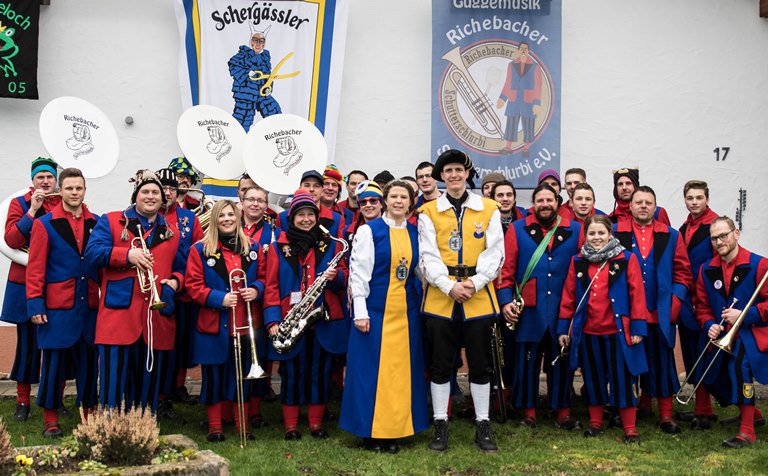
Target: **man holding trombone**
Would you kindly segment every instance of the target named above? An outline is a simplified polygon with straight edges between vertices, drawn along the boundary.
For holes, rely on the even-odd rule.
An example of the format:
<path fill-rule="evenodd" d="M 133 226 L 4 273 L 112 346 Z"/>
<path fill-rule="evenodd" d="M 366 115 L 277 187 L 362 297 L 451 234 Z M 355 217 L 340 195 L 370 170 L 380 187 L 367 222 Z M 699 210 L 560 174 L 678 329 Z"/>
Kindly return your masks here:
<path fill-rule="evenodd" d="M 173 350 L 176 324 L 174 318 L 174 294 L 182 286 L 185 260 L 180 244 L 180 234 L 173 231 L 159 211 L 165 200 L 160 180 L 151 170 L 140 170 L 131 181 L 135 184 L 130 207 L 124 210 L 107 213 L 100 218 L 87 244 L 85 256 L 91 266 L 102 270 L 101 292 L 97 317 L 95 342 L 99 350 L 100 389 L 99 396 L 101 405 L 116 408 L 140 404 L 143 408 L 149 405 L 154 413 L 157 406 L 160 374 L 166 359 L 166 351 Z"/>
<path fill-rule="evenodd" d="M 722 443 L 725 448 L 742 448 L 755 442 L 754 418 L 756 409 L 754 379 L 768 384 L 768 289 L 764 286 L 768 273 L 768 260 L 739 246 L 740 232 L 729 217 L 721 216 L 710 224 L 710 239 L 718 254 L 701 267 L 696 285 L 696 317 L 712 341 L 713 347 L 707 364 L 716 359 L 701 379 L 721 406 L 738 405 L 741 412 L 741 422 L 738 434 Z M 737 303 L 744 303 L 743 310 L 731 304 L 735 299 Z"/>

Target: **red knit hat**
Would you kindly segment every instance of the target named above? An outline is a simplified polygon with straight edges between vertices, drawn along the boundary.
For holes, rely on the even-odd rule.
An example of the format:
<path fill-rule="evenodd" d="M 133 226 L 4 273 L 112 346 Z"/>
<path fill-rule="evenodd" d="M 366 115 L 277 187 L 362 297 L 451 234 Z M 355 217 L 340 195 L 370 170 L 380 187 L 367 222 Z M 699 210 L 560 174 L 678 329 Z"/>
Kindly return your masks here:
<path fill-rule="evenodd" d="M 289 216 L 291 221 L 297 211 L 302 208 L 312 208 L 315 212 L 316 216 L 319 212 L 319 209 L 309 193 L 306 189 L 300 188 L 294 192 L 290 205 Z"/>

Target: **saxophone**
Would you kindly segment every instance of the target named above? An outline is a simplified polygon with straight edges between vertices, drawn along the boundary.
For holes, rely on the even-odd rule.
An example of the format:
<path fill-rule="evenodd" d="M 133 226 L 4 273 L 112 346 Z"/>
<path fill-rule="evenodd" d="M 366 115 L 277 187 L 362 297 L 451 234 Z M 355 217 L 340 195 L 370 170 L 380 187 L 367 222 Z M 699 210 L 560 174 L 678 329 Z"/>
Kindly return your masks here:
<path fill-rule="evenodd" d="M 280 323 L 277 332 L 272 338 L 273 347 L 280 353 L 285 353 L 291 350 L 309 327 L 320 319 L 329 320 L 326 310 L 322 307 L 315 307 L 315 303 L 322 294 L 327 283 L 324 271 L 317 278 L 307 290 L 301 300 L 295 304 Z M 348 241 L 332 236 L 326 228 L 320 225 L 321 231 L 332 240 L 342 244 L 343 249 L 335 255 L 328 265 L 327 270 L 335 269 L 342 258 L 347 252 L 349 248 Z"/>

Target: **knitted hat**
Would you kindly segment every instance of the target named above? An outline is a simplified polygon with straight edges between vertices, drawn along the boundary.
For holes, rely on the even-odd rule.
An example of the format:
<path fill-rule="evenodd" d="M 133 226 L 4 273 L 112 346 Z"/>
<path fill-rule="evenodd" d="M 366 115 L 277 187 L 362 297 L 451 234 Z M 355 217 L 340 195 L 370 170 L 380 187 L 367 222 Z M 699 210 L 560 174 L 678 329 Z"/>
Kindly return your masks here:
<path fill-rule="evenodd" d="M 305 172 L 304 172 L 301 178 L 300 183 L 302 183 L 307 179 L 311 178 L 316 180 L 322 185 L 324 181 L 323 175 L 320 174 L 320 173 L 315 170 L 309 170 Z"/>
<path fill-rule="evenodd" d="M 330 163 L 325 169 L 323 175 L 323 179 L 331 179 L 335 181 L 339 185 L 339 189 L 342 189 L 342 184 L 346 179 L 336 166 Z"/>
<path fill-rule="evenodd" d="M 384 197 L 381 189 L 378 184 L 374 181 L 370 181 L 366 180 L 366 181 L 361 182 L 355 190 L 355 196 L 358 201 L 368 198 L 377 198 L 380 200 Z"/>
<path fill-rule="evenodd" d="M 150 184 L 157 185 L 162 192 L 162 184 L 156 174 L 150 170 L 146 169 L 138 170 L 134 177 L 128 180 L 130 183 L 134 183 L 134 190 L 131 197 L 131 203 L 135 204 L 139 190 L 143 187 Z M 166 204 L 165 194 L 161 193 L 162 203 Z"/>
<path fill-rule="evenodd" d="M 173 159 L 170 161 L 168 168 L 174 171 L 178 175 L 185 175 L 189 176 L 193 185 L 197 184 L 199 180 L 199 175 L 195 171 L 192 166 L 185 157 L 181 156 Z"/>
<path fill-rule="evenodd" d="M 289 215 L 289 220 L 292 222 L 296 212 L 303 208 L 312 208 L 317 216 L 320 210 L 307 190 L 299 187 L 294 193 L 290 204 Z"/>
<path fill-rule="evenodd" d="M 615 199 L 618 199 L 617 188 L 617 183 L 621 177 L 627 177 L 634 185 L 635 189 L 640 186 L 639 181 L 639 168 L 623 168 L 613 171 L 613 195 Z"/>
<path fill-rule="evenodd" d="M 374 175 L 373 181 L 380 185 L 385 184 L 395 179 L 395 178 L 389 171 L 385 170 L 376 175 L 375 177 Z"/>
<path fill-rule="evenodd" d="M 481 187 L 482 188 L 488 183 L 496 183 L 507 179 L 503 174 L 496 172 L 492 172 L 487 174 L 482 178 L 482 182 Z"/>
<path fill-rule="evenodd" d="M 540 173 L 538 179 L 537 184 L 541 184 L 546 177 L 551 177 L 555 179 L 560 187 L 562 188 L 562 184 L 561 179 L 558 173 L 553 169 L 546 169 Z"/>
<path fill-rule="evenodd" d="M 176 174 L 170 167 L 165 169 L 159 169 L 156 173 L 160 181 L 163 186 L 169 186 L 173 187 L 178 188 L 178 179 Z"/>
<path fill-rule="evenodd" d="M 38 173 L 43 172 L 49 172 L 55 176 L 56 178 L 57 174 L 57 163 L 51 158 L 39 157 L 31 162 L 31 179 Z"/>
<path fill-rule="evenodd" d="M 471 160 L 467 154 L 457 149 L 449 149 L 442 153 L 436 161 L 431 174 L 436 181 L 443 182 L 441 174 L 445 166 L 452 163 L 462 164 L 469 173 L 467 180 L 470 188 L 475 188 L 473 179 L 478 175 Z"/>

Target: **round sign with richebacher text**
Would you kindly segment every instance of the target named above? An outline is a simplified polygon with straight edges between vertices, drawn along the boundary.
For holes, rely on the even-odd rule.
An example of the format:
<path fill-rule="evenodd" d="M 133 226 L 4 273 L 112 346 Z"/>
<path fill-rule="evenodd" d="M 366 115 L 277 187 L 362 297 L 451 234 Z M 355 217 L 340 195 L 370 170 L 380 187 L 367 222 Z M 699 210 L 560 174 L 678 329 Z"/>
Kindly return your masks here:
<path fill-rule="evenodd" d="M 276 114 L 259 121 L 250 128 L 247 136 L 244 159 L 246 171 L 255 182 L 272 193 L 287 195 L 292 193 L 299 187 L 302 174 L 310 169 L 322 173 L 326 165 L 328 156 L 327 144 L 322 134 L 315 125 L 303 118 L 292 114 Z"/>
<path fill-rule="evenodd" d="M 95 178 L 107 175 L 116 165 L 119 154 L 119 142 L 116 130 L 111 122 L 101 110 L 91 103 L 80 98 L 67 96 L 54 99 L 45 106 L 40 117 L 39 124 L 41 139 L 50 156 L 62 167 L 75 167 L 81 170 L 85 178 Z"/>
<path fill-rule="evenodd" d="M 177 125 L 177 139 L 180 147 L 184 154 L 194 167 L 207 176 L 217 179 L 226 180 L 239 177 L 244 171 L 242 159 L 246 133 L 240 123 L 224 110 L 210 105 L 197 105 L 186 110 L 181 116 Z"/>

